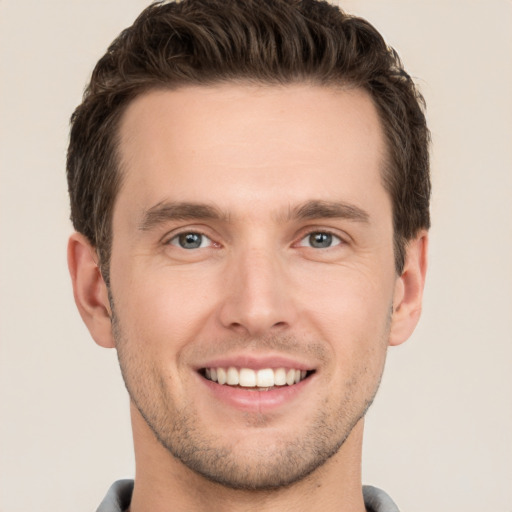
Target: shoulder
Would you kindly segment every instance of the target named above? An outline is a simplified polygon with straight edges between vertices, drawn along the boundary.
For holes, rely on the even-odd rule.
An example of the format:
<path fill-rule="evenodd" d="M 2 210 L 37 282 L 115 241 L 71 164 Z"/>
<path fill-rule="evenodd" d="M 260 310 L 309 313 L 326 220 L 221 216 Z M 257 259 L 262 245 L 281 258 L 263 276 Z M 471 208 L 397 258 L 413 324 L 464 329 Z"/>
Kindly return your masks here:
<path fill-rule="evenodd" d="M 130 479 L 124 479 L 114 482 L 108 491 L 105 497 L 99 506 L 96 512 L 122 512 L 128 509 L 130 503 L 133 490 L 134 481 Z"/>
<path fill-rule="evenodd" d="M 368 512 L 400 512 L 397 506 L 387 493 L 382 490 L 372 486 L 364 485 L 363 490 L 364 502 Z"/>

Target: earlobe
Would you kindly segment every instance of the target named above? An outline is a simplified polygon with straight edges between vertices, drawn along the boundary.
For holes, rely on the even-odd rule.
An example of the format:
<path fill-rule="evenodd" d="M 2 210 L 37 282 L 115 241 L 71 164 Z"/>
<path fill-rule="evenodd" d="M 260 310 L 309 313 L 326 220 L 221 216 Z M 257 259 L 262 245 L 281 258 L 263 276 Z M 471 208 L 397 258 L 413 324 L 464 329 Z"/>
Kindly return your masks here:
<path fill-rule="evenodd" d="M 108 298 L 108 290 L 100 271 L 96 252 L 86 237 L 79 233 L 75 233 L 69 238 L 68 247 L 68 265 L 72 282 L 75 301 L 80 314 L 91 335 L 98 345 L 107 348 L 115 347 L 112 331 L 110 306 Z"/>
<path fill-rule="evenodd" d="M 392 318 L 389 345 L 399 345 L 408 339 L 414 330 L 420 317 L 427 265 L 428 235 L 427 231 L 421 231 L 415 239 L 409 241 L 406 250 L 406 258 L 403 272 L 401 276 L 396 278 Z"/>

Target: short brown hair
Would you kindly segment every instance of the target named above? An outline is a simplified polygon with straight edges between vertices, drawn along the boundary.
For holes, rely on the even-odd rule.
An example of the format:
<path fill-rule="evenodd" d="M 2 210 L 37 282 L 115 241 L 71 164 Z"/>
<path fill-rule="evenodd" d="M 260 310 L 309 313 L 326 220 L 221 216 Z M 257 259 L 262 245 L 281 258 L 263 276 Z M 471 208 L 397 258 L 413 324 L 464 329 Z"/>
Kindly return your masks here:
<path fill-rule="evenodd" d="M 98 251 L 101 268 L 107 284 L 112 235 L 112 215 L 114 202 L 122 180 L 118 167 L 118 129 L 120 118 L 129 102 L 147 90 L 238 81 L 269 84 L 287 84 L 302 82 L 330 86 L 350 86 L 362 88 L 370 94 L 379 112 L 389 152 L 382 180 L 392 200 L 396 271 L 401 274 L 404 263 L 406 243 L 422 229 L 430 226 L 429 134 L 423 110 L 424 101 L 394 50 L 388 46 L 374 27 L 363 19 L 349 15 L 327 2 L 312 0 L 184 0 L 177 2 L 153 4 L 144 10 L 132 25 L 121 33 L 96 65 L 82 102 L 73 113 L 67 163 L 68 184 L 71 203 L 71 219 L 76 230 L 84 234 Z"/>

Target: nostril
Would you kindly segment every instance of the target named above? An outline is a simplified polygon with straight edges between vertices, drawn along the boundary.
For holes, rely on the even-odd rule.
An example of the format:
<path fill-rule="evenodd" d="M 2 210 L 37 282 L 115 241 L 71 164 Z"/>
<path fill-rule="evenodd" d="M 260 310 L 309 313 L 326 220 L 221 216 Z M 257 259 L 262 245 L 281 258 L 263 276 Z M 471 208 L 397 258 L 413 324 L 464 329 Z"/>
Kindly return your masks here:
<path fill-rule="evenodd" d="M 233 323 L 229 324 L 229 328 L 235 332 L 241 333 L 245 334 L 247 330 L 243 325 L 242 323 L 236 322 L 231 322 Z"/>

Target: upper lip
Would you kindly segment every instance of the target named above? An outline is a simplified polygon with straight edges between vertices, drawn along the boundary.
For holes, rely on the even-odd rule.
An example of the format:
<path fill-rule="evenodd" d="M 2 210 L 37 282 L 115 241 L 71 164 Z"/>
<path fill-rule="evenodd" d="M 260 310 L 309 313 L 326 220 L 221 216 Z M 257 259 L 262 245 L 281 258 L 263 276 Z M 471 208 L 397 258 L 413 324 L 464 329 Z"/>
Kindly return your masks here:
<path fill-rule="evenodd" d="M 255 370 L 267 368 L 277 369 L 278 368 L 290 368 L 309 371 L 315 369 L 315 365 L 289 356 L 277 355 L 264 355 L 260 356 L 244 354 L 237 355 L 217 357 L 195 366 L 197 370 L 205 368 L 216 368 L 220 367 L 225 368 L 233 367 L 240 368 L 249 368 Z"/>

